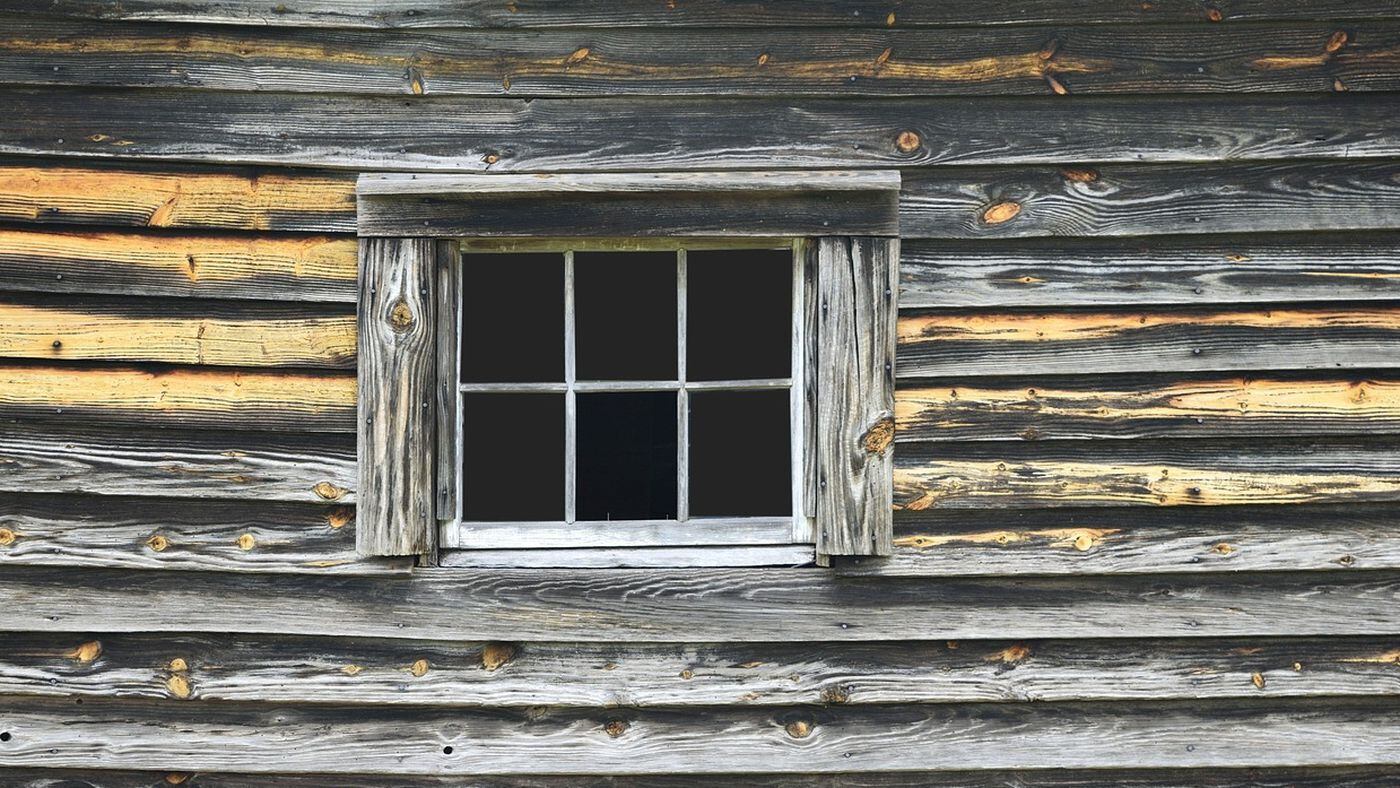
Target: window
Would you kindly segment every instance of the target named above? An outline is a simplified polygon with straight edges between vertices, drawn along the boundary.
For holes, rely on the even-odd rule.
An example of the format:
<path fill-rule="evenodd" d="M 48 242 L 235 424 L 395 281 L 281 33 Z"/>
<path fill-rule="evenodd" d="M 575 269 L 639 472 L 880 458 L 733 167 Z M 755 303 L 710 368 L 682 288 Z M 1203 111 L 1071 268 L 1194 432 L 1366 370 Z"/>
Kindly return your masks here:
<path fill-rule="evenodd" d="M 418 554 L 450 566 L 648 566 L 789 564 L 889 552 L 892 483 L 894 295 L 897 272 L 897 173 L 699 173 L 572 176 L 362 176 L 359 191 L 361 250 L 358 545 L 365 554 Z"/>
<path fill-rule="evenodd" d="M 442 481 L 455 487 L 455 511 L 442 512 L 440 544 L 446 548 L 514 550 L 815 544 L 803 500 L 803 266 L 793 243 L 691 248 L 636 250 L 637 243 L 598 243 L 551 251 L 509 252 L 480 248 L 463 251 L 451 273 L 460 304 L 457 335 L 438 352 L 456 355 L 455 474 Z M 804 550 L 746 551 L 757 560 L 804 561 Z M 459 564 L 483 559 L 458 555 Z M 528 294 L 524 303 L 508 294 Z"/>

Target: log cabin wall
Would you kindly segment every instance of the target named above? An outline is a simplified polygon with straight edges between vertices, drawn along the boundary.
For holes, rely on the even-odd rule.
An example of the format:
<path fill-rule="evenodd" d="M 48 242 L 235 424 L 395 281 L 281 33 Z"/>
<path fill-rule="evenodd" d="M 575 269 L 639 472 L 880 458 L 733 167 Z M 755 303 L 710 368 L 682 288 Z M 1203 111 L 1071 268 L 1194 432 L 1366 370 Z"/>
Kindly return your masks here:
<path fill-rule="evenodd" d="M 1050 0 L 1013 4 L 710 0 L 581 2 L 17 0 L 0 19 L 0 760 L 3 785 L 689 785 L 700 772 L 751 785 L 1393 785 L 1400 770 L 1400 528 L 1400 9 L 1388 0 Z M 605 171 L 896 167 L 903 175 L 894 557 L 816 569 L 435 572 L 354 555 L 355 174 L 368 171 Z"/>

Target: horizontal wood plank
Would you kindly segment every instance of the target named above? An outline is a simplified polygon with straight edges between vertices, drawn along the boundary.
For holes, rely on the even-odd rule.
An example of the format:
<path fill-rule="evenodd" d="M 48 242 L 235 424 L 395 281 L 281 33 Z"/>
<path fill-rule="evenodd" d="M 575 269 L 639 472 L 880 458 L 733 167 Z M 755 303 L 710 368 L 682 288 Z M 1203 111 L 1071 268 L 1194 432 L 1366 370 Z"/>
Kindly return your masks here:
<path fill-rule="evenodd" d="M 114 92 L 96 89 L 10 88 L 0 91 L 0 104 L 11 108 L 0 125 L 0 153 L 77 156 L 103 159 L 187 161 L 347 167 L 362 170 L 546 171 L 563 170 L 635 171 L 640 170 L 912 167 L 935 164 L 1061 164 L 1067 162 L 1187 162 L 1333 156 L 1354 158 L 1400 156 L 1400 129 L 1392 122 L 1400 107 L 1400 95 L 1276 96 L 1177 96 L 1146 103 L 1132 96 L 1064 97 L 900 99 L 690 99 L 684 98 L 540 99 L 363 96 L 151 90 Z"/>
<path fill-rule="evenodd" d="M 828 569 L 470 569 L 418 568 L 409 578 L 152 572 L 12 567 L 0 589 L 0 630 L 48 632 L 295 633 L 405 639 L 626 642 L 944 640 L 1026 638 L 1389 635 L 1400 625 L 1400 572 L 1187 575 L 1054 578 L 914 579 L 837 576 Z"/>
<path fill-rule="evenodd" d="M 897 373 L 903 378 L 987 375 L 1017 376 L 1098 373 L 1160 373 L 1253 370 L 1366 369 L 1400 366 L 1400 308 L 1388 305 L 1312 306 L 1085 311 L 975 312 L 908 313 L 900 315 Z"/>
<path fill-rule="evenodd" d="M 356 380 L 354 374 L 293 371 L 229 370 L 185 367 L 139 368 L 102 365 L 86 367 L 25 365 L 0 365 L 0 418 L 129 426 L 296 432 L 355 432 Z"/>
<path fill-rule="evenodd" d="M 354 550 L 354 507 L 203 501 L 193 507 L 189 501 L 22 495 L 8 494 L 0 502 L 0 566 L 108 567 L 134 569 L 178 569 L 243 572 L 297 572 L 367 574 L 409 571 L 411 562 L 359 559 Z"/>
<path fill-rule="evenodd" d="M 1128 377 L 1101 376 L 1023 381 L 996 379 L 946 380 L 899 389 L 896 393 L 897 442 L 944 441 L 1188 437 L 1391 434 L 1400 432 L 1400 379 L 1381 375 L 1322 378 L 1287 376 L 1187 379 L 1139 375 Z"/>
<path fill-rule="evenodd" d="M 80 706 L 57 707 L 45 698 L 8 701 L 2 721 L 10 737 L 0 755 L 0 765 L 17 766 L 133 768 L 195 771 L 237 769 L 264 773 L 293 772 L 472 775 L 529 773 L 545 757 L 554 773 L 612 774 L 927 770 L 941 768 L 1016 768 L 1324 766 L 1361 765 L 1400 759 L 1393 727 L 1400 723 L 1393 701 L 1366 700 L 1104 704 L 1003 704 L 809 707 L 764 709 L 470 711 L 324 706 L 292 710 L 235 704 L 172 704 L 89 699 Z"/>
<path fill-rule="evenodd" d="M 619 0 L 601 5 L 590 0 L 519 1 L 508 6 L 486 0 L 424 0 L 408 3 L 397 0 L 304 0 L 293 5 L 269 6 L 257 0 L 10 0 L 9 8 L 81 19 L 137 20 L 308 27 L 399 28 L 500 28 L 713 26 L 743 28 L 782 25 L 875 27 L 1046 24 L 1089 24 L 1123 22 L 1194 22 L 1202 24 L 1256 20 L 1319 20 L 1388 18 L 1397 14 L 1388 0 L 1311 0 L 1305 2 L 1270 0 L 1218 0 L 1207 5 L 1194 0 L 1160 0 L 1146 5 L 1105 0 L 1024 0 L 1013 7 L 937 2 L 894 6 L 886 0 L 847 0 L 815 3 L 804 0 L 691 0 L 671 6 L 643 0 Z"/>
<path fill-rule="evenodd" d="M 85 300 L 0 301 L 0 358 L 58 361 L 139 361 L 181 364 L 352 369 L 355 365 L 355 317 L 343 308 L 329 305 L 279 305 L 209 302 L 89 299 Z"/>
<path fill-rule="evenodd" d="M 1390 438 L 1295 439 L 1239 441 L 1164 441 L 905 444 L 896 452 L 894 490 L 896 510 L 1065 507 L 1070 506 L 1205 506 L 1302 503 L 1327 503 L 1400 500 L 1400 477 L 1394 473 L 1400 458 L 1400 442 Z"/>
<path fill-rule="evenodd" d="M 263 26 L 235 27 L 80 22 L 21 16 L 4 19 L 8 32 L 0 41 L 0 82 L 12 84 L 182 88 L 193 86 L 216 90 L 458 95 L 574 96 L 641 95 L 936 95 L 1356 91 L 1397 89 L 1400 78 L 1391 61 L 1400 42 L 1400 24 L 1384 21 L 1270 24 L 964 28 L 952 30 L 767 28 L 760 30 L 674 27 L 516 31 L 446 30 L 429 32 L 345 30 Z"/>
<path fill-rule="evenodd" d="M 354 180 L 352 176 L 231 169 L 216 171 L 187 168 L 108 168 L 76 167 L 71 161 L 52 165 L 10 163 L 0 167 L 0 221 L 24 224 L 76 224 L 120 227 L 354 232 Z M 87 144 L 115 143 L 107 134 L 88 132 Z"/>
<path fill-rule="evenodd" d="M 0 643 L 0 692 L 8 697 L 87 698 L 111 697 L 284 704 L 540 707 L 754 706 L 1177 699 L 1400 696 L 1397 638 L 975 641 L 850 644 L 656 644 L 463 642 L 172 635 L 15 635 Z"/>
<path fill-rule="evenodd" d="M 904 234 L 914 238 L 1011 238 L 1049 236 L 1120 236 L 1314 230 L 1379 230 L 1400 228 L 1400 161 L 1280 162 L 1210 165 L 1120 165 L 912 171 L 906 174 L 900 215 Z M 1133 138 L 1140 144 L 1152 136 L 1144 133 Z"/>
<path fill-rule="evenodd" d="M 0 434 L 0 490 L 7 492 L 149 496 L 200 499 L 244 499 L 334 503 L 353 503 L 356 478 L 354 444 L 350 436 L 322 435 L 315 437 L 244 433 L 153 431 L 121 431 L 88 426 L 27 425 L 7 422 Z"/>
<path fill-rule="evenodd" d="M 984 240 L 906 240 L 902 243 L 900 304 L 904 308 L 1084 306 L 1400 299 L 1400 234 L 1347 232 L 1318 234 L 1257 234 L 1192 238 L 1175 237 L 1088 239 L 1033 239 L 992 242 Z M 1317 198 L 1310 205 L 1325 208 L 1328 199 Z"/>
<path fill-rule="evenodd" d="M 252 299 L 288 301 L 324 301 L 354 303 L 355 295 L 356 244 L 354 239 L 325 236 L 274 236 L 182 235 L 118 232 L 56 232 L 0 229 L 0 290 L 35 292 Z"/>
<path fill-rule="evenodd" d="M 1345 503 L 1336 505 L 1181 507 L 1127 510 L 1120 508 L 996 509 L 932 509 L 902 513 L 896 519 L 894 556 L 887 560 L 851 560 L 836 568 L 842 573 L 890 576 L 978 576 L 1202 573 L 1248 571 L 1285 572 L 1400 568 L 1400 539 L 1393 526 L 1398 510 L 1394 504 Z"/>

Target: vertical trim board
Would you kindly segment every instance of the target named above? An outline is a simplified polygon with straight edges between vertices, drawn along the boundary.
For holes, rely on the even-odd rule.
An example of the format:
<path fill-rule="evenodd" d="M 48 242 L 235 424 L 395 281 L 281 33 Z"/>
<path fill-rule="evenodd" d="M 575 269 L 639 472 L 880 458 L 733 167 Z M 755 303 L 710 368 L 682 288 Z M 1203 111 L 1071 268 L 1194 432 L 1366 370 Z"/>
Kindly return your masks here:
<path fill-rule="evenodd" d="M 825 237 L 817 240 L 819 313 L 817 432 L 817 496 L 818 553 L 822 555 L 889 555 L 892 551 L 892 475 L 894 424 L 894 376 L 899 239 L 857 237 Z"/>
<path fill-rule="evenodd" d="M 435 519 L 433 384 L 436 373 L 433 287 L 436 276 L 436 242 L 430 239 L 375 238 L 360 241 L 358 460 L 361 502 L 357 518 L 356 546 L 361 555 L 412 555 L 430 552 Z"/>

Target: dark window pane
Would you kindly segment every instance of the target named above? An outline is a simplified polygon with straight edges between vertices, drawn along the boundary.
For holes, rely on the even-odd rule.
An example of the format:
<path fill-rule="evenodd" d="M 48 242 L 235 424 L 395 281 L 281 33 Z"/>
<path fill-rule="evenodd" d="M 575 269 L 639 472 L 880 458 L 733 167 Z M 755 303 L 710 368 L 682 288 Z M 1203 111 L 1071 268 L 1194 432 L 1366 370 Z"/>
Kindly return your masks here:
<path fill-rule="evenodd" d="M 689 499 L 691 516 L 791 515 L 791 478 L 789 392 L 785 390 L 735 392 L 691 392 L 690 399 Z"/>
<path fill-rule="evenodd" d="M 672 392 L 645 392 L 639 393 L 577 394 L 577 516 L 578 520 L 675 519 L 678 478 L 677 463 L 677 395 Z"/>
<path fill-rule="evenodd" d="M 730 250 L 722 251 L 692 251 L 687 254 L 687 378 L 693 380 L 720 380 L 788 377 L 791 373 L 793 262 L 791 250 Z"/>
<path fill-rule="evenodd" d="M 676 301 L 678 295 L 675 253 L 626 253 L 598 252 L 575 254 L 576 377 L 581 380 L 673 380 L 677 373 Z"/>
<path fill-rule="evenodd" d="M 463 261 L 462 302 L 462 381 L 467 382 L 562 382 L 564 378 L 564 287 L 563 256 L 559 254 L 466 254 Z"/>
<path fill-rule="evenodd" d="M 564 396 L 556 394 L 468 394 L 463 397 L 464 436 L 463 443 L 463 515 L 465 520 L 508 521 L 533 520 L 560 521 L 564 520 Z"/>

